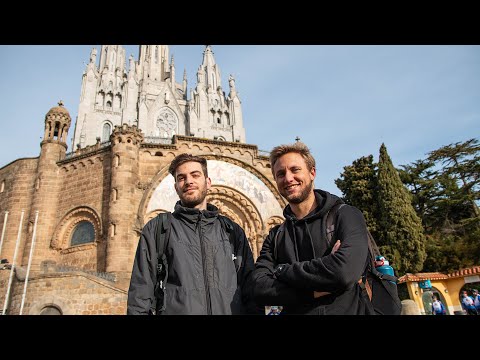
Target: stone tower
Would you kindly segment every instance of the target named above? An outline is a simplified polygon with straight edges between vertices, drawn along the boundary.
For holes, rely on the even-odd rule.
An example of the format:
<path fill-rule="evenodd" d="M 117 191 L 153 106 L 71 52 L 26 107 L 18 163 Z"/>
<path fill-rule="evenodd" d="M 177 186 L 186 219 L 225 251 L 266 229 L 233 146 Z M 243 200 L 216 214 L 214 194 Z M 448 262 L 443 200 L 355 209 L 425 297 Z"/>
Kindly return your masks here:
<path fill-rule="evenodd" d="M 137 240 L 136 235 L 131 230 L 134 226 L 136 218 L 132 214 L 136 213 L 135 198 L 136 186 L 139 182 L 139 153 L 140 145 L 143 141 L 143 134 L 137 127 L 124 124 L 115 127 L 110 138 L 111 144 L 111 194 L 109 204 L 109 225 L 107 245 L 106 271 L 116 273 L 120 288 L 124 286 L 128 287 L 128 282 L 133 264 L 132 252 L 134 253 Z"/>
<path fill-rule="evenodd" d="M 183 135 L 199 137 L 216 140 L 246 143 L 240 102 L 233 77 L 229 78 L 229 96 L 222 90 L 220 69 L 215 61 L 213 52 L 210 46 L 206 47 L 203 56 L 203 61 L 198 70 L 196 87 L 191 90 L 189 100 L 186 73 L 184 71 L 182 83 L 177 83 L 175 78 L 176 70 L 173 55 L 170 59 L 168 45 L 140 45 L 138 61 L 131 56 L 128 60 L 128 72 L 126 68 L 125 49 L 119 45 L 101 45 L 99 64 L 97 68 L 97 48 L 92 48 L 90 59 L 83 74 L 80 102 L 73 143 L 73 150 L 95 144 L 98 137 L 102 143 L 108 141 L 114 126 L 125 124 L 134 125 L 141 129 L 147 143 L 165 143 L 175 135 Z"/>
<path fill-rule="evenodd" d="M 26 243 L 26 251 L 23 251 L 23 259 L 22 263 L 28 263 L 29 250 L 31 246 L 31 226 L 35 220 L 35 211 L 39 211 L 37 227 L 35 251 L 36 255 L 32 264 L 32 270 L 38 270 L 39 258 L 44 260 L 54 256 L 51 252 L 50 245 L 50 241 L 55 230 L 61 178 L 59 175 L 59 169 L 57 162 L 65 158 L 67 147 L 66 141 L 67 135 L 71 122 L 71 116 L 60 100 L 57 107 L 51 108 L 45 117 L 45 128 L 37 169 L 32 198 L 32 204 L 28 219 L 29 223 L 28 236 Z"/>

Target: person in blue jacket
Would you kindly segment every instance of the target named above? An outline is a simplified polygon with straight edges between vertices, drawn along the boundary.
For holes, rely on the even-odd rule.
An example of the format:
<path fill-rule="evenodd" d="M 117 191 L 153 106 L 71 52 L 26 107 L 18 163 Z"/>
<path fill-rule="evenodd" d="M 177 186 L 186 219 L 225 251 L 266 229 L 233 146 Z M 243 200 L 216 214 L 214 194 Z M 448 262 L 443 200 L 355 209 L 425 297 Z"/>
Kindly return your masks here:
<path fill-rule="evenodd" d="M 442 302 L 435 296 L 433 296 L 432 311 L 433 315 L 446 315 L 446 311 L 444 306 Z"/>

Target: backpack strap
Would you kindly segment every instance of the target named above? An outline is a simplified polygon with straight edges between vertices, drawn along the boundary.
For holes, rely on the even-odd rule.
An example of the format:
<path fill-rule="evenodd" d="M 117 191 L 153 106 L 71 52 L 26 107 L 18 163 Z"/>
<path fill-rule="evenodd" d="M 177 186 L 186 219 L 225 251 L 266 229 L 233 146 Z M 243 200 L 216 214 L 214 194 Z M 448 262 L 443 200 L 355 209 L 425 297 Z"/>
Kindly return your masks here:
<path fill-rule="evenodd" d="M 226 231 L 229 236 L 229 241 L 231 246 L 232 252 L 232 259 L 234 262 L 236 272 L 238 272 L 241 266 L 241 261 L 242 261 L 241 257 L 236 256 L 235 235 L 234 227 L 233 222 L 230 218 L 220 215 L 218 215 L 218 218 L 224 231 Z"/>
<path fill-rule="evenodd" d="M 158 214 L 157 227 L 156 237 L 155 235 L 157 254 L 157 281 L 154 290 L 155 297 L 152 306 L 152 313 L 155 314 L 164 311 L 166 307 L 166 284 L 168 276 L 168 261 L 165 253 L 167 244 L 169 237 L 169 233 L 171 222 L 171 213 L 167 212 Z M 161 307 L 158 309 L 158 303 L 161 299 Z"/>
<path fill-rule="evenodd" d="M 342 202 L 338 201 L 328 212 L 325 218 L 324 228 L 326 232 L 327 248 L 331 248 L 334 243 L 334 241 L 332 241 L 334 237 L 335 231 L 335 226 L 337 219 L 338 215 L 338 211 L 346 204 Z"/>
<path fill-rule="evenodd" d="M 372 288 L 368 280 L 367 274 L 368 270 L 375 269 L 372 262 L 375 257 L 374 255 L 375 249 L 378 254 L 378 249 L 370 233 L 367 228 L 368 236 L 368 242 L 369 254 L 367 258 L 364 272 L 358 282 L 359 285 L 363 291 L 363 293 L 367 294 L 370 302 L 372 298 Z M 325 222 L 324 226 L 326 233 L 327 244 L 328 248 L 332 247 L 335 239 L 336 241 L 335 230 L 336 230 L 335 226 L 337 219 L 339 210 L 346 204 L 339 201 L 328 211 Z"/>

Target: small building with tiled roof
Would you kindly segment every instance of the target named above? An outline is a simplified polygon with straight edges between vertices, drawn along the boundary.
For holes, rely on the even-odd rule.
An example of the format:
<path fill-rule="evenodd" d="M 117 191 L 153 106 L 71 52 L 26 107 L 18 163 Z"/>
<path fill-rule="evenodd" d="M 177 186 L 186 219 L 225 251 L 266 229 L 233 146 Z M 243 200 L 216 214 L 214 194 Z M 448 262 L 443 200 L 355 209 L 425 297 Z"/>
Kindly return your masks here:
<path fill-rule="evenodd" d="M 480 282 L 480 266 L 474 266 L 468 268 L 462 269 L 449 273 L 434 272 L 426 273 L 417 273 L 415 274 L 409 273 L 399 278 L 398 283 L 406 283 L 410 298 L 416 302 L 423 314 L 427 314 L 431 312 L 431 299 L 432 295 L 437 295 L 448 310 L 449 315 L 463 310 L 460 301 L 460 292 L 463 286 L 468 283 L 473 283 Z"/>

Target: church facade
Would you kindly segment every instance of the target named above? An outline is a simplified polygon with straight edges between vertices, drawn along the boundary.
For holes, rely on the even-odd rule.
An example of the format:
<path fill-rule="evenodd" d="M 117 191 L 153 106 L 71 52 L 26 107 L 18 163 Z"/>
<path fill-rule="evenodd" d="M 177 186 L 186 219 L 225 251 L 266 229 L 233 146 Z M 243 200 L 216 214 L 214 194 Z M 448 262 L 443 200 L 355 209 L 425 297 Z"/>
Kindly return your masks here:
<path fill-rule="evenodd" d="M 282 209 L 287 204 L 276 188 L 267 156 L 246 141 L 240 101 L 233 77 L 229 76 L 229 95 L 222 90 L 220 70 L 210 46 L 205 47 L 202 63 L 198 69 L 196 86 L 189 91 L 185 73 L 181 84 L 175 81 L 175 66 L 167 45 L 141 45 L 137 61 L 130 57 L 127 72 L 124 47 L 117 45 L 102 45 L 97 67 L 97 48 L 92 49 L 83 77 L 78 115 L 74 128 L 72 151 L 67 153 L 67 135 L 72 123 L 71 116 L 62 103 L 50 109 L 44 118 L 45 128 L 39 157 L 18 159 L 0 169 L 0 292 L 0 310 L 7 314 L 125 314 L 128 288 L 136 247 L 143 226 L 160 212 L 172 211 L 177 198 L 168 166 L 175 156 L 185 152 L 207 157 L 212 186 L 206 199 L 244 228 L 255 259 L 259 253 L 265 237 L 273 226 L 283 221 Z"/>

